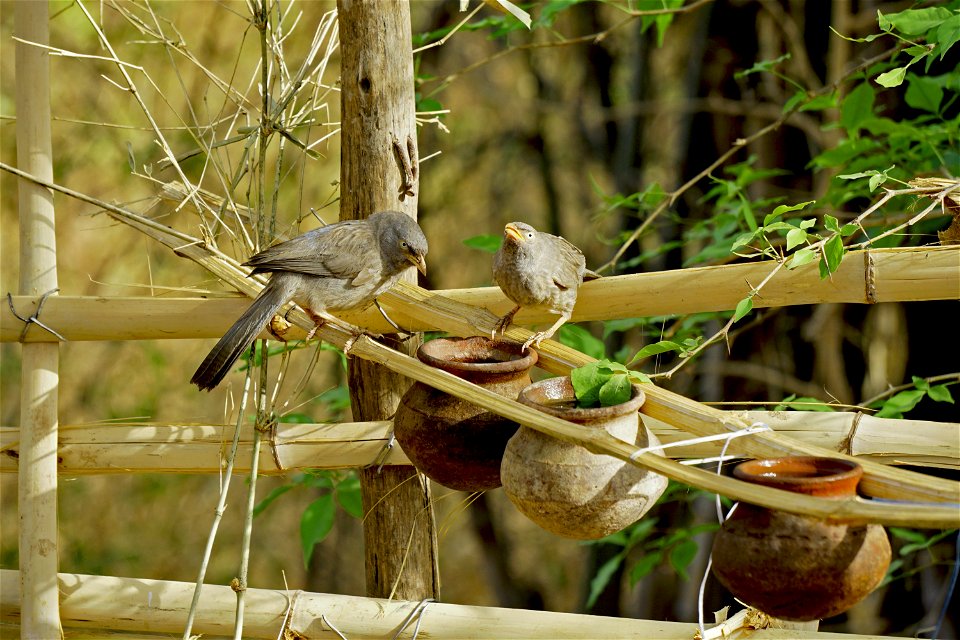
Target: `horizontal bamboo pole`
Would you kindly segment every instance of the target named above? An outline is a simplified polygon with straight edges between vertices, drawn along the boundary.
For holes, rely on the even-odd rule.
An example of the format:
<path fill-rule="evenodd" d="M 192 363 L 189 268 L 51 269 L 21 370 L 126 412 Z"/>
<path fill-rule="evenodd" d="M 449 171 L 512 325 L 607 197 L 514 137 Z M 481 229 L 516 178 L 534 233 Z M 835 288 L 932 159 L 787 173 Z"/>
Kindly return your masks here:
<path fill-rule="evenodd" d="M 821 280 L 815 263 L 791 271 L 781 270 L 754 299 L 755 308 L 826 302 L 850 302 L 855 303 L 960 299 L 960 246 L 883 249 L 850 253 L 830 280 Z M 124 297 L 117 298 L 60 296 L 47 300 L 39 319 L 69 340 L 108 340 L 212 338 L 221 336 L 249 304 L 247 297 L 207 298 Z M 730 310 L 774 267 L 770 261 L 608 277 L 583 284 L 572 321 L 600 320 Z M 442 290 L 435 292 L 453 301 L 487 309 L 501 316 L 513 306 L 496 286 L 471 289 Z M 345 321 L 380 333 L 392 330 L 375 308 L 362 312 L 345 312 L 339 315 Z M 0 342 L 19 341 L 24 327 L 5 304 L 0 311 Z M 422 315 L 407 315 L 399 308 L 394 319 L 410 331 L 440 329 Z M 522 309 L 514 319 L 520 325 L 552 323 L 555 317 L 543 311 Z M 18 314 L 27 318 L 36 310 L 37 298 L 16 295 L 12 300 Z M 56 341 L 55 336 L 33 325 L 24 337 L 24 341 Z"/>
<path fill-rule="evenodd" d="M 528 638 L 574 639 L 579 638 L 655 638 L 663 640 L 689 640 L 697 630 L 697 624 L 440 603 L 421 603 L 309 592 L 248 588 L 245 594 L 244 638 L 273 639 L 280 637 L 321 639 L 380 640 L 393 637 L 411 637 L 419 620 L 419 638 L 471 640 L 485 638 L 515 639 Z M 62 594 L 61 615 L 65 626 L 142 633 L 174 634 L 182 630 L 195 585 L 184 582 L 60 573 L 59 586 Z M 193 630 L 207 639 L 231 636 L 237 596 L 229 586 L 204 585 Z M 0 619 L 6 622 L 16 621 L 20 609 L 16 571 L 0 570 Z M 797 631 L 767 629 L 750 632 L 750 637 L 759 640 L 795 639 Z M 811 640 L 864 640 L 883 637 L 815 632 L 803 632 Z"/>
<path fill-rule="evenodd" d="M 585 431 L 566 421 L 544 414 L 397 352 L 338 323 L 327 322 L 317 330 L 318 337 L 343 349 L 349 345 L 351 355 L 379 363 L 398 373 L 470 401 L 503 416 L 557 438 L 586 447 L 592 453 L 611 455 L 702 489 L 761 506 L 830 519 L 940 528 L 960 526 L 960 511 L 952 505 L 895 504 L 855 499 L 825 500 L 760 486 L 685 466 L 652 453 L 638 453 L 635 446 L 602 432 Z M 112 217 L 129 225 L 169 247 L 179 255 L 195 261 L 247 296 L 254 297 L 263 287 L 263 278 L 248 278 L 238 263 L 194 238 L 121 207 L 97 201 Z M 402 282 L 381 297 L 388 303 L 393 302 L 412 316 L 426 314 L 429 323 L 452 332 L 454 326 L 489 334 L 497 319 L 489 310 L 468 306 Z M 865 490 L 885 498 L 960 503 L 960 484 L 864 462 Z M 724 432 L 746 426 L 741 420 L 725 420 L 725 414 L 651 385 L 647 396 L 672 419 L 664 420 L 690 431 L 705 425 L 708 432 Z M 543 345 L 544 361 L 557 368 L 569 367 L 571 362 L 585 363 L 589 357 L 551 341 Z M 815 455 L 832 455 L 828 449 L 802 445 L 780 435 L 781 440 L 771 440 L 783 450 L 805 449 Z M 301 310 L 295 309 L 286 316 L 292 323 L 309 330 L 315 323 Z M 46 182 L 42 183 L 88 202 L 89 196 Z M 529 335 L 525 329 L 515 328 L 508 331 L 508 338 Z M 770 441 L 771 434 L 757 434 L 757 438 L 740 438 L 734 445 L 745 440 Z M 3 169 L 22 175 L 19 171 L 4 165 Z"/>
<path fill-rule="evenodd" d="M 232 425 L 166 424 L 125 424 L 61 426 L 57 468 L 62 475 L 121 473 L 221 473 L 225 467 L 225 447 L 232 438 Z M 761 421 L 799 441 L 890 464 L 928 465 L 960 469 L 960 424 L 882 419 L 848 413 L 786 412 L 745 412 L 742 417 L 747 422 Z M 392 425 L 390 421 L 326 424 L 279 424 L 274 432 L 264 438 L 267 454 L 260 457 L 259 474 L 274 475 L 307 468 L 340 469 L 379 464 L 402 465 L 411 464 L 397 442 L 387 451 Z M 19 428 L 0 426 L 0 472 L 11 473 L 18 469 Z M 719 455 L 723 442 L 710 442 L 665 449 L 665 453 L 672 458 L 701 458 Z M 686 432 L 645 415 L 644 422 L 665 445 L 691 438 Z M 252 425 L 241 432 L 235 473 L 248 474 L 253 434 Z"/>

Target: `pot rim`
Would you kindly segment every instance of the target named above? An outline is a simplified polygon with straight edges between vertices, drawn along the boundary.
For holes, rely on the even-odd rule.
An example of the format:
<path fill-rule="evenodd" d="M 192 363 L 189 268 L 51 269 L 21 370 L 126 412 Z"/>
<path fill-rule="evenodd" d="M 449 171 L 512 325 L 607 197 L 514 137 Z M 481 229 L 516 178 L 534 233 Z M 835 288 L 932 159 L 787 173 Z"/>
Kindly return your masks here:
<path fill-rule="evenodd" d="M 786 456 L 778 458 L 756 459 L 743 462 L 737 465 L 732 472 L 735 477 L 749 482 L 796 492 L 826 496 L 845 496 L 855 494 L 857 485 L 863 475 L 862 467 L 856 462 L 841 458 L 810 456 Z"/>
<path fill-rule="evenodd" d="M 465 338 L 437 338 L 424 343 L 417 350 L 417 359 L 430 366 L 453 372 L 495 374 L 516 373 L 528 370 L 538 362 L 538 353 L 532 349 L 522 350 L 522 344 L 500 339 L 493 339 L 483 336 L 474 336 Z M 471 359 L 494 359 L 499 361 L 493 362 L 472 362 Z"/>
<path fill-rule="evenodd" d="M 552 416 L 579 423 L 604 420 L 637 412 L 645 401 L 645 394 L 639 384 L 632 384 L 632 398 L 626 402 L 616 405 L 586 408 L 574 407 L 560 407 L 544 404 L 544 400 L 563 402 L 575 401 L 575 391 L 569 376 L 561 376 L 538 381 L 529 385 L 521 391 L 517 399 L 520 403 Z"/>

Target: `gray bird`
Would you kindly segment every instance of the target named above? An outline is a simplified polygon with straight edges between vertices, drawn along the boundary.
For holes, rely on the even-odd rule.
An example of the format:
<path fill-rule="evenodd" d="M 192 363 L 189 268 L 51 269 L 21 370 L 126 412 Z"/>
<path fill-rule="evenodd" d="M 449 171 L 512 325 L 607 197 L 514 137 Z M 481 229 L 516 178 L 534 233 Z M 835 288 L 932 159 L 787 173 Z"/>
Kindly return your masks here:
<path fill-rule="evenodd" d="M 287 302 L 294 301 L 308 313 L 317 325 L 308 336 L 308 340 L 327 317 L 326 312 L 364 308 L 375 302 L 375 298 L 393 285 L 407 268 L 414 266 L 422 273 L 426 273 L 427 240 L 416 221 L 398 211 L 377 212 L 364 220 L 349 220 L 318 228 L 270 247 L 252 256 L 244 265 L 253 267 L 251 274 L 272 273 L 267 284 L 252 304 L 218 342 L 200 365 L 190 380 L 202 390 L 211 390 L 222 380 L 236 360 Z"/>
<path fill-rule="evenodd" d="M 518 306 L 500 319 L 494 331 L 502 334 L 510 324 L 515 314 L 523 307 L 541 307 L 561 316 L 548 330 L 535 333 L 523 345 L 524 350 L 531 345 L 538 346 L 542 340 L 549 338 L 570 318 L 577 298 L 579 287 L 585 279 L 595 279 L 601 276 L 585 268 L 585 257 L 579 249 L 564 238 L 536 230 L 531 226 L 522 222 L 512 222 L 505 225 L 503 243 L 495 255 L 493 263 L 493 278 L 507 297 Z"/>

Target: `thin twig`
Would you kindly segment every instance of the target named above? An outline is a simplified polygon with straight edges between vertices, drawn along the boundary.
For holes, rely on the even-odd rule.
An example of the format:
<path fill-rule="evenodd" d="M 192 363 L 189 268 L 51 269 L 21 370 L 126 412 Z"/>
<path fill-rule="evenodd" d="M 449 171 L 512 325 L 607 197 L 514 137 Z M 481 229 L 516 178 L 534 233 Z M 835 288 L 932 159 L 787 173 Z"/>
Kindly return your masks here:
<path fill-rule="evenodd" d="M 910 383 L 894 386 L 861 402 L 866 406 L 891 396 L 901 391 L 915 388 L 915 383 Z M 932 383 L 944 381 L 948 383 L 960 383 L 960 372 L 957 372 L 927 377 L 922 380 L 928 383 Z"/>

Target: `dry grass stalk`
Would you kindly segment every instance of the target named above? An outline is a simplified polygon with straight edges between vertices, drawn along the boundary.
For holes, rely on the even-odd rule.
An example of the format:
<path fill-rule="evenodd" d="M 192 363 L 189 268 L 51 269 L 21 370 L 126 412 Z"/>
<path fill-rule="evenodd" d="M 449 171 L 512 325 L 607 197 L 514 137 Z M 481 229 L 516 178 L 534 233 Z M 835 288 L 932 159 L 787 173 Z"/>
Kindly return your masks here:
<path fill-rule="evenodd" d="M 248 589 L 244 637 L 261 639 L 290 638 L 335 638 L 328 624 L 335 626 L 344 636 L 353 640 L 393 637 L 400 630 L 408 638 L 418 620 L 410 615 L 419 603 L 298 591 Z M 419 637 L 466 640 L 493 637 L 505 639 L 534 638 L 656 638 L 664 640 L 690 640 L 698 627 L 693 623 L 667 622 L 529 610 L 436 603 L 430 603 L 421 610 Z M 59 586 L 63 593 L 62 616 L 67 626 L 129 632 L 136 638 L 138 633 L 178 634 L 191 599 L 193 584 L 184 582 L 71 574 L 59 574 Z M 194 630 L 206 639 L 230 636 L 235 597 L 229 586 L 205 585 Z M 16 592 L 17 571 L 1 570 L 0 575 L 0 619 L 14 619 L 20 605 Z M 796 638 L 796 631 L 768 629 L 752 632 L 750 638 L 761 640 Z M 812 640 L 861 640 L 868 636 L 812 632 L 803 636 Z"/>
<path fill-rule="evenodd" d="M 755 308 L 826 302 L 849 302 L 853 303 L 955 299 L 960 297 L 960 246 L 944 247 L 900 248 L 851 252 L 830 280 L 821 281 L 815 263 L 793 271 L 781 270 L 754 299 Z M 760 262 L 608 277 L 584 284 L 572 322 L 730 310 L 768 273 L 771 264 Z M 98 298 L 62 296 L 44 306 L 44 319 L 70 340 L 158 339 L 219 337 L 247 305 L 246 300 L 230 298 L 197 299 L 153 298 Z M 496 286 L 470 289 L 441 290 L 433 293 L 455 302 L 485 308 L 501 316 L 513 306 Z M 376 309 L 341 314 L 345 321 L 380 333 L 392 330 Z M 18 341 L 23 324 L 5 309 L 0 310 L 0 341 Z M 439 329 L 445 324 L 406 314 L 400 308 L 395 319 L 406 328 L 415 331 Z M 540 324 L 555 319 L 545 312 L 523 309 L 516 317 L 518 325 Z M 22 312 L 35 308 L 37 298 L 15 297 L 14 304 Z M 30 329 L 26 341 L 49 341 L 54 338 L 42 330 Z M 182 245 L 199 241 L 181 235 Z M 455 314 L 460 307 L 454 306 L 449 312 Z"/>
<path fill-rule="evenodd" d="M 59 596 L 56 581 L 58 569 L 57 471 L 59 344 L 23 344 L 20 394 L 22 435 L 21 462 L 18 475 L 19 540 L 19 584 L 6 584 L 4 593 L 18 592 L 23 604 L 20 614 L 23 638 L 55 638 L 60 636 Z M 50 180 L 53 176 L 49 56 L 32 42 L 44 47 L 49 41 L 49 8 L 46 2 L 26 2 L 14 6 L 14 33 L 19 39 L 16 45 L 16 142 L 18 163 L 27 172 Z M 55 293 L 58 289 L 55 223 L 53 193 L 33 183 L 19 180 L 20 256 L 19 292 L 35 296 Z"/>
<path fill-rule="evenodd" d="M 61 426 L 58 454 L 60 475 L 119 473 L 220 473 L 228 462 L 229 425 L 208 425 L 113 424 Z M 960 424 L 875 418 L 852 413 L 780 412 L 743 412 L 742 419 L 750 423 L 761 421 L 799 441 L 890 464 L 960 468 Z M 372 465 L 389 441 L 392 423 L 388 421 L 320 424 L 280 424 L 264 438 L 269 453 L 260 457 L 259 474 L 277 475 L 305 468 L 343 469 Z M 14 427 L 0 427 L 0 472 L 16 473 L 18 464 L 20 430 Z M 675 458 L 701 458 L 719 455 L 723 442 L 713 442 L 666 449 L 667 456 Z M 644 422 L 664 444 L 691 439 L 687 432 L 645 415 Z M 240 431 L 234 473 L 248 473 L 254 429 L 246 425 Z M 386 465 L 411 464 L 398 444 L 393 445 L 384 459 Z"/>

